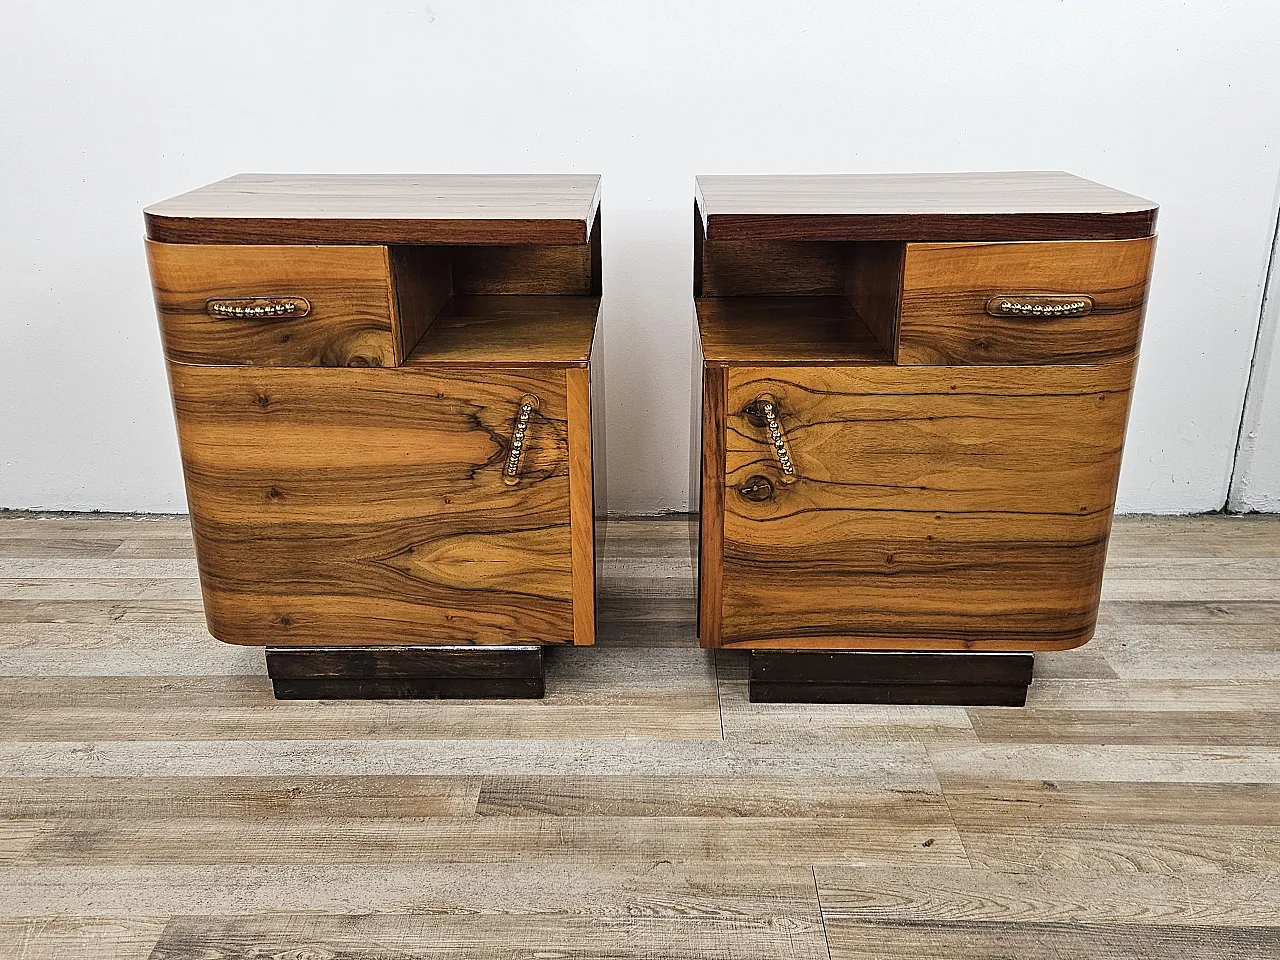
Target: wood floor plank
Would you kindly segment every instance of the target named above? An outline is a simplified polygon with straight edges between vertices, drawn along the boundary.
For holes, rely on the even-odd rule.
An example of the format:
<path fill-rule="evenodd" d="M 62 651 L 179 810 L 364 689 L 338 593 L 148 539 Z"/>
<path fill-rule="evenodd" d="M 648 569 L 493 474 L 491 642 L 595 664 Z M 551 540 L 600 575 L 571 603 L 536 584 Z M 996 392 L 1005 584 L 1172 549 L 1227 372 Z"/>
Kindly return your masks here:
<path fill-rule="evenodd" d="M 1098 624 L 1100 631 L 1135 625 L 1176 625 L 1209 624 L 1225 626 L 1247 626 L 1273 629 L 1280 620 L 1280 601 L 1219 599 L 1211 600 L 1180 600 L 1170 599 L 1128 600 L 1116 599 L 1104 601 L 1100 606 Z"/>
<path fill-rule="evenodd" d="M 464 916 L 399 915 L 380 913 L 354 916 L 297 914 L 242 918 L 190 917 L 171 920 L 152 955 L 153 960 L 247 960 L 268 956 L 322 956 L 329 960 L 394 960 L 425 955 L 442 960 L 482 960 L 531 957 L 664 958 L 671 960 L 727 960 L 745 957 L 810 958 L 824 960 L 828 955 L 821 923 L 774 922 L 767 918 L 704 919 L 700 918 L 655 918 L 642 915 L 619 918 Z"/>
<path fill-rule="evenodd" d="M 1015 712 L 998 708 L 972 708 L 968 710 L 977 740 L 984 743 L 1030 743 L 1196 745 L 1207 748 L 1241 746 L 1280 748 L 1280 709 L 1210 710 L 1181 710 L 1061 709 L 1029 707 Z"/>
<path fill-rule="evenodd" d="M 61 558 L 101 558 L 110 557 L 122 547 L 125 541 L 120 537 L 98 538 L 76 537 L 53 537 L 38 539 L 27 537 L 10 537 L 4 535 L 5 522 L 0 519 L 0 558 L 42 559 Z"/>
<path fill-rule="evenodd" d="M 647 682 L 637 685 L 562 682 L 548 669 L 548 694 L 543 700 L 453 701 L 318 701 L 274 699 L 270 678 L 259 675 L 224 676 L 0 678 L 0 721 L 12 741 L 160 741 L 178 738 L 185 740 L 442 739 L 645 737 L 656 739 L 720 739 L 720 714 L 713 683 L 664 689 Z"/>
<path fill-rule="evenodd" d="M 1186 711 L 1280 710 L 1280 680 L 1253 680 L 1214 681 L 1193 679 L 1136 681 L 1120 680 L 1050 680 L 1034 683 L 1028 694 L 1027 705 L 1034 708 L 1059 709 Z"/>
<path fill-rule="evenodd" d="M 0 601 L 113 601 L 125 597 L 127 602 L 172 601 L 201 600 L 199 580 L 188 578 L 75 578 L 67 579 L 33 578 L 23 579 L 14 578 L 0 580 Z"/>
<path fill-rule="evenodd" d="M 965 746 L 957 744 L 928 745 L 930 762 L 942 782 L 985 780 L 989 782 L 1036 779 L 1060 782 L 1065 780 L 1123 782 L 1238 783 L 1280 783 L 1280 751 L 1250 747 L 1218 749 L 1195 746 L 1079 745 L 1035 744 Z"/>
<path fill-rule="evenodd" d="M 1273 873 L 1280 869 L 1276 851 L 1280 848 L 1280 827 L 1249 827 L 1233 826 L 1112 824 L 1020 822 L 994 824 L 957 822 L 965 849 L 975 866 L 1002 872 L 1073 870 L 1182 875 L 1202 873 Z"/>
<path fill-rule="evenodd" d="M 124 960 L 147 960 L 165 928 L 165 918 L 121 918 L 42 916 L 12 920 L 0 920 L 0 957 L 4 960 Z"/>
<path fill-rule="evenodd" d="M 204 621 L 202 616 L 191 623 L 143 623 L 114 621 L 105 623 L 6 623 L 0 633 L 0 655 L 8 659 L 15 651 L 30 650 L 56 651 L 69 655 L 79 652 L 112 651 L 123 656 L 144 657 L 155 651 L 170 652 L 194 657 L 210 651 L 215 655 L 225 650 L 249 652 L 265 662 L 262 649 L 215 642 L 208 633 Z M 204 675 L 215 675 L 222 671 L 207 671 Z"/>
<path fill-rule="evenodd" d="M 38 623 L 53 624 L 70 623 L 93 624 L 144 623 L 179 623 L 185 625 L 204 624 L 203 606 L 198 598 L 186 599 L 57 599 L 0 599 L 0 625 L 11 623 Z"/>
<path fill-rule="evenodd" d="M 13 511 L 0 514 L 0 538 L 41 540 L 73 538 L 117 540 L 160 538 L 165 539 L 190 538 L 190 523 L 186 515 L 173 515 L 87 514 L 83 513 L 55 514 L 30 513 Z"/>
<path fill-rule="evenodd" d="M 768 918 L 777 923 L 820 923 L 812 868 L 775 865 L 764 871 L 753 864 L 678 865 L 662 862 L 599 863 L 568 861 L 561 863 L 471 863 L 464 870 L 456 863 L 403 866 L 347 864 L 114 865 L 64 866 L 0 866 L 0 918 L 50 914 L 93 916 L 146 917 L 191 913 L 194 904 L 206 913 L 224 916 L 252 916 L 269 912 L 295 912 L 304 904 L 308 911 L 350 914 L 379 912 L 478 915 L 552 915 L 626 919 L 633 915 L 667 918 L 743 919 Z"/>
<path fill-rule="evenodd" d="M 195 561 L 186 559 L 143 559 L 128 557 L 89 558 L 81 557 L 32 558 L 25 556 L 0 558 L 0 586 L 9 581 L 121 581 L 167 579 L 198 580 L 198 572 Z"/>
<path fill-rule="evenodd" d="M 1048 955 L 1056 958 L 1088 957 L 1092 960 L 1126 960 L 1177 957 L 1187 960 L 1271 960 L 1277 947 L 1276 931 L 1256 928 L 1155 926 L 1138 924 L 1029 923 L 1020 924 L 969 922 L 942 924 L 880 923 L 869 924 L 835 920 L 825 924 L 832 959 L 895 960 L 910 956 L 914 960 L 1004 960 Z"/>
<path fill-rule="evenodd" d="M 748 684 L 744 681 L 721 681 L 720 698 L 724 736 L 728 739 L 765 743 L 840 742 L 863 743 L 885 743 L 958 741 L 975 743 L 978 739 L 963 707 L 856 704 L 852 705 L 760 704 L 748 702 Z"/>
<path fill-rule="evenodd" d="M 814 864 L 907 864 L 966 865 L 970 862 L 950 821 L 924 824 L 871 822 L 848 818 L 804 818 L 598 817 L 504 817 L 411 819 L 343 818 L 236 820 L 197 818 L 78 819 L 55 822 L 14 858 L 32 864 L 304 864 L 327 863 L 384 864 L 557 862 L 710 864 L 725 863 L 798 866 Z"/>
<path fill-rule="evenodd" d="M 1247 516 L 1116 517 L 1109 544 L 1109 558 L 1192 558 L 1233 557 L 1280 558 L 1280 518 L 1256 514 Z"/>
<path fill-rule="evenodd" d="M 950 812 L 940 792 L 878 787 L 855 778 L 703 777 L 540 777 L 486 777 L 482 782 L 476 809 L 483 816 L 532 816 L 685 817 L 844 818 L 878 822 L 945 824 Z"/>
<path fill-rule="evenodd" d="M 113 777 L 272 776 L 392 776 L 430 774 L 434 776 L 630 776 L 655 777 L 701 776 L 854 778 L 875 789 L 939 790 L 925 747 L 917 744 L 757 744 L 716 740 L 536 739 L 484 740 L 368 739 L 223 741 L 219 740 L 0 742 L 0 777 L 102 776 Z M 1258 753 L 1237 774 L 1252 773 L 1276 754 Z M 1278 779 L 1280 764 L 1271 761 Z"/>
<path fill-rule="evenodd" d="M 815 872 L 823 917 L 829 922 L 939 924 L 962 923 L 1061 923 L 1126 924 L 1193 927 L 1280 928 L 1280 874 L 1230 874 L 1174 876 L 1052 871 L 1029 874 L 1008 874 L 949 868 L 931 869 L 927 872 L 910 869 L 818 867 Z"/>
<path fill-rule="evenodd" d="M 1280 783 L 1190 783 L 1106 782 L 1031 780 L 996 781 L 948 779 L 944 785 L 944 795 L 957 821 L 967 824 L 1018 822 L 1022 823 L 1159 824 L 1217 826 L 1257 826 L 1280 827 Z M 1280 852 L 1276 864 L 1280 869 Z"/>
<path fill-rule="evenodd" d="M 358 777 L 106 777 L 0 778 L 0 808 L 10 816 L 31 820 L 102 820 L 135 818 L 140 810 L 159 818 L 249 819 L 292 818 L 392 818 L 461 817 L 475 814 L 481 778 L 373 775 Z M 935 803 L 946 807 L 939 795 Z"/>

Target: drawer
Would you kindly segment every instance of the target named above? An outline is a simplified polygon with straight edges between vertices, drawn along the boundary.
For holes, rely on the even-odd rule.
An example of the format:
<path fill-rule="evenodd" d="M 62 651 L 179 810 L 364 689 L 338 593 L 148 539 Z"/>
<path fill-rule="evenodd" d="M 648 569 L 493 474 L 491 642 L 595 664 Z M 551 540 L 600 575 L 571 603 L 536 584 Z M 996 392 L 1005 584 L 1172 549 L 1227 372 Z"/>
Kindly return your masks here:
<path fill-rule="evenodd" d="M 1128 240 L 995 243 L 908 243 L 905 251 L 896 360 L 903 364 L 1089 364 L 1127 358 L 1137 351 L 1154 251 L 1155 237 Z"/>
<path fill-rule="evenodd" d="M 212 635 L 228 642 L 273 646 L 393 644 L 569 643 L 574 641 L 575 618 L 569 437 L 572 406 L 564 369 L 466 367 L 377 370 L 308 370 L 197 366 L 171 363 L 169 369 L 206 614 Z M 507 472 L 525 397 L 538 398 L 522 434 L 522 451 L 514 478 Z M 590 613 L 590 551 L 582 568 Z"/>
<path fill-rule="evenodd" d="M 1093 366 L 935 367 L 860 366 L 731 367 L 710 381 L 707 404 L 724 412 L 704 419 L 704 455 L 723 464 L 724 473 L 704 480 L 703 645 L 769 648 L 1061 650 L 1087 641 L 1095 623 L 1135 364 L 1135 360 Z M 761 414 L 761 397 L 771 398 L 773 423 Z M 708 522 L 723 525 L 708 538 Z"/>
<path fill-rule="evenodd" d="M 398 359 L 395 344 L 395 304 L 388 249 L 380 246 L 272 246 L 172 244 L 147 241 L 147 250 L 164 348 L 168 359 L 193 364 L 349 367 L 394 366 Z"/>

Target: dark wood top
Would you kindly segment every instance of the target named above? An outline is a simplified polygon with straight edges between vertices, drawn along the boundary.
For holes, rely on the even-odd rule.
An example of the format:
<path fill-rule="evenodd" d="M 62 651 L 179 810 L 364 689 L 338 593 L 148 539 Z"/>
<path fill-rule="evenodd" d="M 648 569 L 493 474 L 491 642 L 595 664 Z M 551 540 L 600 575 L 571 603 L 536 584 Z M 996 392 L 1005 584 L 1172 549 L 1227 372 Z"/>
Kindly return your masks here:
<path fill-rule="evenodd" d="M 977 173 L 744 176 L 699 176 L 696 181 L 697 200 L 707 240 L 874 240 L 974 242 L 1031 239 L 1128 239 L 1153 234 L 1158 206 L 1149 201 L 1064 172 L 1026 171 Z"/>
<path fill-rule="evenodd" d="M 585 244 L 599 204 L 600 177 L 596 175 L 374 175 L 240 174 L 147 207 L 144 212 L 148 238 L 162 242 L 266 244 L 291 243 L 350 244 Z"/>
<path fill-rule="evenodd" d="M 404 366 L 411 367 L 421 364 L 516 365 L 539 364 L 580 365 L 589 360 L 600 301 L 599 297 L 538 295 L 476 295 L 452 297 L 406 360 Z"/>
<path fill-rule="evenodd" d="M 763 297 L 716 297 L 695 299 L 704 361 L 731 364 L 776 365 L 827 363 L 853 364 L 864 363 L 885 365 L 893 362 L 847 300 L 836 296 L 767 296 Z"/>

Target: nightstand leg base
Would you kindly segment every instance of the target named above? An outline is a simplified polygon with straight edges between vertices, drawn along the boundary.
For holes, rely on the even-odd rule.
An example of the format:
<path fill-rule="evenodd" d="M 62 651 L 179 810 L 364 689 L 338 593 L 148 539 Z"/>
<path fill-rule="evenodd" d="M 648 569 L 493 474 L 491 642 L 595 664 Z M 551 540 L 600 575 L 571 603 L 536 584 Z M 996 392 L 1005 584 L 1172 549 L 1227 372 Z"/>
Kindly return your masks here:
<path fill-rule="evenodd" d="M 544 655 L 541 645 L 511 646 L 429 646 L 266 648 L 266 662 L 277 700 L 354 699 L 482 699 L 543 698 L 545 690 Z"/>
<path fill-rule="evenodd" d="M 1025 653 L 762 651 L 749 651 L 749 700 L 756 703 L 815 703 L 991 706 L 1024 706 L 1032 676 L 1033 654 Z"/>

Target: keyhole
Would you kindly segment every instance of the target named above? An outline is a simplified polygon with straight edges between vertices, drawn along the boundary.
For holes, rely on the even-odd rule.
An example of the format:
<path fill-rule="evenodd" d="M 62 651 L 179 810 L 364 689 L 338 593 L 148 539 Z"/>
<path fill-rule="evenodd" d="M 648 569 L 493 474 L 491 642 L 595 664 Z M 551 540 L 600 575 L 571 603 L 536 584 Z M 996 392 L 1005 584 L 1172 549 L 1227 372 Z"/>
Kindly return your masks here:
<path fill-rule="evenodd" d="M 768 478 L 758 475 L 752 475 L 738 489 L 742 496 L 752 502 L 762 502 L 771 498 L 774 492 L 772 483 Z"/>

